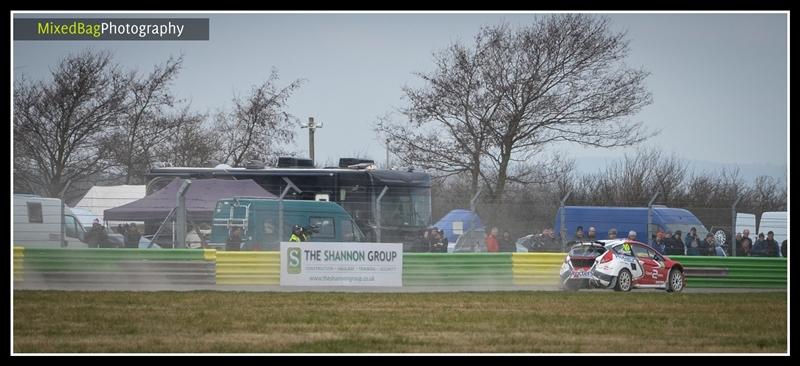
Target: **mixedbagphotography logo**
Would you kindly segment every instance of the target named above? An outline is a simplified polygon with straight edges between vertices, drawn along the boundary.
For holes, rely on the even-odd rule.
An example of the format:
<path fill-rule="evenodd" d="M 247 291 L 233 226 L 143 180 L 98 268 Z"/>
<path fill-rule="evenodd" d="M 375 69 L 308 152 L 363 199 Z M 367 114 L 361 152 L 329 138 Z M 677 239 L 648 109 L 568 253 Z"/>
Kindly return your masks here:
<path fill-rule="evenodd" d="M 287 268 L 288 268 L 287 272 L 290 274 L 301 274 L 301 248 L 297 247 L 288 247 L 287 250 Z"/>
<path fill-rule="evenodd" d="M 14 19 L 14 40 L 190 40 L 209 40 L 209 18 L 24 18 L 22 19 Z"/>

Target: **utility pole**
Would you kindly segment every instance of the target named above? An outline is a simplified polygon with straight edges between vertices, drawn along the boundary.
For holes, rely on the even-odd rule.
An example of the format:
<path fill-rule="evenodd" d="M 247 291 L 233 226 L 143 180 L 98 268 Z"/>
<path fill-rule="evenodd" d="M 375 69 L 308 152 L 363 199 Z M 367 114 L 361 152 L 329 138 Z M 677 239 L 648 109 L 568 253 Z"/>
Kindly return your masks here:
<path fill-rule="evenodd" d="M 312 164 L 315 164 L 314 159 L 315 159 L 314 154 L 314 133 L 317 128 L 321 128 L 324 126 L 321 124 L 316 124 L 313 117 L 309 117 L 309 121 L 307 125 L 302 125 L 301 128 L 309 128 L 309 157 L 312 161 Z"/>

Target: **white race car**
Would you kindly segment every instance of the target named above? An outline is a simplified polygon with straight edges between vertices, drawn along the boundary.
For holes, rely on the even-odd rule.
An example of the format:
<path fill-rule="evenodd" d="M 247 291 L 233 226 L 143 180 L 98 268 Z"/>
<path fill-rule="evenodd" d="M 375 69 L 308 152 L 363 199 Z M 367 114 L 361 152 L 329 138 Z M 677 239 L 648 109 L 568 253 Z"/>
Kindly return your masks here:
<path fill-rule="evenodd" d="M 664 289 L 669 292 L 681 292 L 685 286 L 684 268 L 680 263 L 658 253 L 654 249 L 643 243 L 627 240 L 606 240 L 600 241 L 579 243 L 574 245 L 563 262 L 560 273 L 562 289 L 573 291 L 582 288 L 613 288 L 618 291 L 629 291 L 633 288 L 657 288 Z"/>

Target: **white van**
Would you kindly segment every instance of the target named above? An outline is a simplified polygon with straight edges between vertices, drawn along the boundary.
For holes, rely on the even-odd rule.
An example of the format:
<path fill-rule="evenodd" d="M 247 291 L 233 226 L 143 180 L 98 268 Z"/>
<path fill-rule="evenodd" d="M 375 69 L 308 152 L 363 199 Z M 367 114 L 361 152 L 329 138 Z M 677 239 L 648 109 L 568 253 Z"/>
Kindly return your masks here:
<path fill-rule="evenodd" d="M 82 240 L 87 236 L 84 227 L 71 211 L 69 207 L 65 207 L 62 221 L 61 210 L 61 200 L 56 198 L 44 198 L 37 195 L 21 194 L 16 194 L 12 197 L 14 201 L 13 220 L 13 245 L 34 248 L 57 248 L 61 247 L 76 248 L 85 248 L 89 246 Z M 64 243 L 60 243 L 62 222 L 65 226 Z"/>
<path fill-rule="evenodd" d="M 87 230 L 91 230 L 91 223 L 82 223 L 78 217 L 69 207 L 65 206 L 63 219 L 61 215 L 61 200 L 56 198 L 44 198 L 37 195 L 25 194 L 14 194 L 13 219 L 13 245 L 34 248 L 57 248 L 61 247 L 74 248 L 87 248 Z M 124 239 L 121 234 L 114 233 L 106 227 L 106 238 L 103 243 L 102 247 L 122 247 Z M 60 243 L 62 223 L 64 227 L 64 242 Z"/>
<path fill-rule="evenodd" d="M 757 236 L 756 225 L 756 221 L 755 214 L 745 213 L 737 213 L 736 222 L 735 233 L 743 233 L 747 229 L 750 233 L 750 237 L 752 241 Z"/>
<path fill-rule="evenodd" d="M 788 239 L 788 226 L 787 211 L 778 211 L 776 212 L 765 212 L 762 214 L 758 229 L 758 233 L 763 233 L 766 235 L 769 231 L 773 231 L 775 240 L 777 241 L 780 247 L 783 241 Z"/>

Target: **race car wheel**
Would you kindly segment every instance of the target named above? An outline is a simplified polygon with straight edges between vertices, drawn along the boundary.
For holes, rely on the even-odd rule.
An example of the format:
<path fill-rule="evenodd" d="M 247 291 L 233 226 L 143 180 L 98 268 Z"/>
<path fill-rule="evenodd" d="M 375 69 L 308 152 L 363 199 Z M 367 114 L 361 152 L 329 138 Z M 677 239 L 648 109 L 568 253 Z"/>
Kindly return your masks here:
<path fill-rule="evenodd" d="M 669 280 L 667 288 L 667 292 L 681 292 L 684 287 L 684 277 L 682 271 L 675 269 L 671 269 L 669 276 Z"/>
<path fill-rule="evenodd" d="M 629 270 L 623 268 L 618 274 L 616 283 L 615 290 L 620 291 L 626 292 L 631 290 L 632 286 L 632 276 Z"/>
<path fill-rule="evenodd" d="M 578 291 L 578 284 L 574 282 L 568 281 L 562 285 L 562 290 L 565 291 L 570 292 L 574 292 Z"/>

